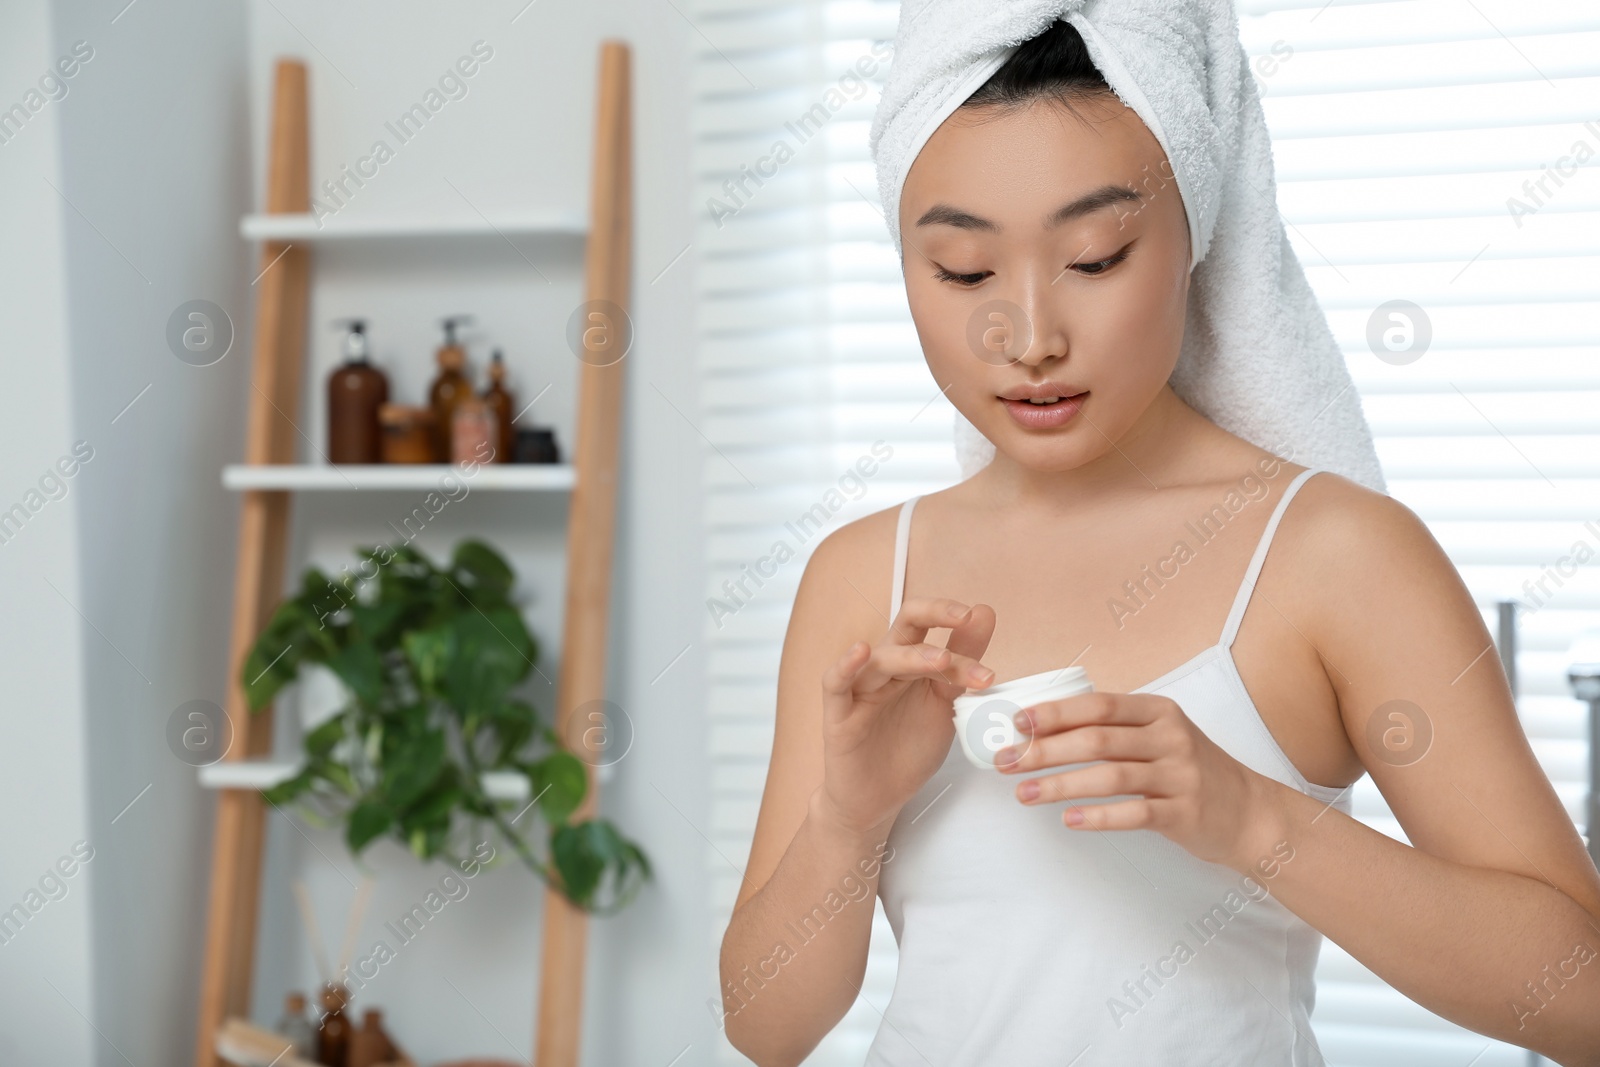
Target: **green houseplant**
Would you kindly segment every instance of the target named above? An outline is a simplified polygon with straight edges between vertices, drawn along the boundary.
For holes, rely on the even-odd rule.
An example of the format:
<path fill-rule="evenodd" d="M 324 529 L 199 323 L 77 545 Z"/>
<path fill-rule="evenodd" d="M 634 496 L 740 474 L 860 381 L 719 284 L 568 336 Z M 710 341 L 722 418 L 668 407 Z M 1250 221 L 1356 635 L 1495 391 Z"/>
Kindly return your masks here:
<path fill-rule="evenodd" d="M 262 793 L 275 806 L 298 800 L 309 818 L 343 825 L 347 845 L 356 855 L 380 836 L 394 836 L 421 859 L 454 859 L 487 823 L 495 828 L 532 872 L 584 910 L 606 915 L 624 908 L 652 873 L 646 855 L 605 819 L 571 820 L 588 787 L 584 766 L 515 691 L 534 668 L 538 648 L 511 596 L 514 574 L 502 555 L 478 540 L 458 543 L 447 566 L 440 567 L 409 546 L 358 549 L 364 574 L 333 580 L 315 566 L 304 571 L 299 593 L 282 601 L 251 650 L 240 674 L 252 712 L 264 707 L 309 664 L 322 665 L 341 681 L 347 700 L 342 708 L 304 736 L 304 767 L 292 778 Z M 532 842 L 538 831 L 484 789 L 483 774 L 493 771 L 523 773 L 548 831 L 542 859 Z"/>

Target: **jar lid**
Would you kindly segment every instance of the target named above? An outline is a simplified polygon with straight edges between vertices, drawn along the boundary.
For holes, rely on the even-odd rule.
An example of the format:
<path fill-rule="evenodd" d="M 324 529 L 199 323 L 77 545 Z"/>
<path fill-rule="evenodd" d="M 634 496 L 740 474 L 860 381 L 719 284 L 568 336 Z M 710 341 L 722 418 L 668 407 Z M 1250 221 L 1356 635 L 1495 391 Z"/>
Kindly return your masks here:
<path fill-rule="evenodd" d="M 1047 671 L 996 684 L 985 689 L 968 694 L 969 696 L 996 697 L 1006 697 L 1019 692 L 1078 683 L 1087 679 L 1087 670 L 1079 665 Z"/>
<path fill-rule="evenodd" d="M 378 417 L 381 424 L 388 426 L 405 426 L 415 423 L 424 423 L 434 421 L 435 415 L 431 408 L 393 403 L 384 403 L 379 406 Z"/>
<path fill-rule="evenodd" d="M 1052 670 L 996 684 L 985 689 L 972 691 L 955 698 L 952 709 L 958 713 L 968 709 L 974 709 L 990 701 L 1001 700 L 1021 707 L 1091 691 L 1093 687 L 1085 668 L 1076 666 Z"/>

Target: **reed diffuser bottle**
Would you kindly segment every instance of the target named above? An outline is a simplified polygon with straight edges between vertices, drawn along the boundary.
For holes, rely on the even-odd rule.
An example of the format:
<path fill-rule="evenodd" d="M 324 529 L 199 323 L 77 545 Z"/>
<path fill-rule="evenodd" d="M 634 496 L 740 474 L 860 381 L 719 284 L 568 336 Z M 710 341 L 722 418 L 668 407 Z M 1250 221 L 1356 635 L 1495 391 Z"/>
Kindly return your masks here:
<path fill-rule="evenodd" d="M 363 882 L 352 904 L 337 965 L 333 967 L 319 932 L 308 890 L 304 881 L 296 881 L 294 890 L 317 969 L 323 979 L 318 998 L 321 1011 L 316 1033 L 316 1061 L 327 1067 L 348 1067 L 351 1041 L 355 1028 L 345 1013 L 352 997 L 348 986 L 336 977 L 347 973 L 363 915 L 373 887 L 372 878 Z"/>
<path fill-rule="evenodd" d="M 322 1014 L 317 1037 L 317 1060 L 326 1067 L 347 1067 L 352 1029 L 352 1025 L 343 1012 L 348 1000 L 348 990 L 343 984 L 330 981 L 323 985 L 320 995 Z"/>

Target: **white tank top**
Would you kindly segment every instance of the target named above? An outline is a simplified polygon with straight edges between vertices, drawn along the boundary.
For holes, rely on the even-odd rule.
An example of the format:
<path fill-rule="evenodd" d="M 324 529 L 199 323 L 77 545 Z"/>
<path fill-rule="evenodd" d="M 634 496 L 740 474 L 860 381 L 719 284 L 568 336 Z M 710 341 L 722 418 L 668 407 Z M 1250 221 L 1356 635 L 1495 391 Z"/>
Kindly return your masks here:
<path fill-rule="evenodd" d="M 954 741 L 943 765 L 900 813 L 888 839 L 893 851 L 881 868 L 879 894 L 899 947 L 899 968 L 892 996 L 865 1061 L 867 1067 L 1185 1067 L 1189 1065 L 1322 1067 L 1324 1061 L 1309 1024 L 1321 934 L 1270 896 L 1271 880 L 1200 860 L 1155 831 L 1070 831 L 1059 819 L 1066 802 L 1024 806 L 1013 795 L 1019 778 L 973 767 Z M 1217 643 L 1137 691 L 1168 696 L 1220 747 L 1249 768 L 1350 814 L 1349 790 L 1308 783 L 1274 741 L 1241 680 L 1230 650 L 1279 521 L 1291 498 L 1314 470 L 1306 470 L 1286 487 L 1263 533 Z M 901 603 L 913 497 L 903 505 L 897 529 L 891 619 Z M 1265 859 L 1293 863 L 1291 843 Z"/>

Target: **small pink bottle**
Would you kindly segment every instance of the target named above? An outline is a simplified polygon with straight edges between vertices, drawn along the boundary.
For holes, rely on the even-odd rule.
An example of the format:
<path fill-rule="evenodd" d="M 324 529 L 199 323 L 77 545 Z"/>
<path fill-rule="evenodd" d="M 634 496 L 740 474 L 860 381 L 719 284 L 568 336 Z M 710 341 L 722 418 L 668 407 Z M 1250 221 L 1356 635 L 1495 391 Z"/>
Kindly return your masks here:
<path fill-rule="evenodd" d="M 469 393 L 456 404 L 452 417 L 450 461 L 457 464 L 472 462 L 486 463 L 497 460 L 498 426 L 494 411 L 484 400 Z"/>

